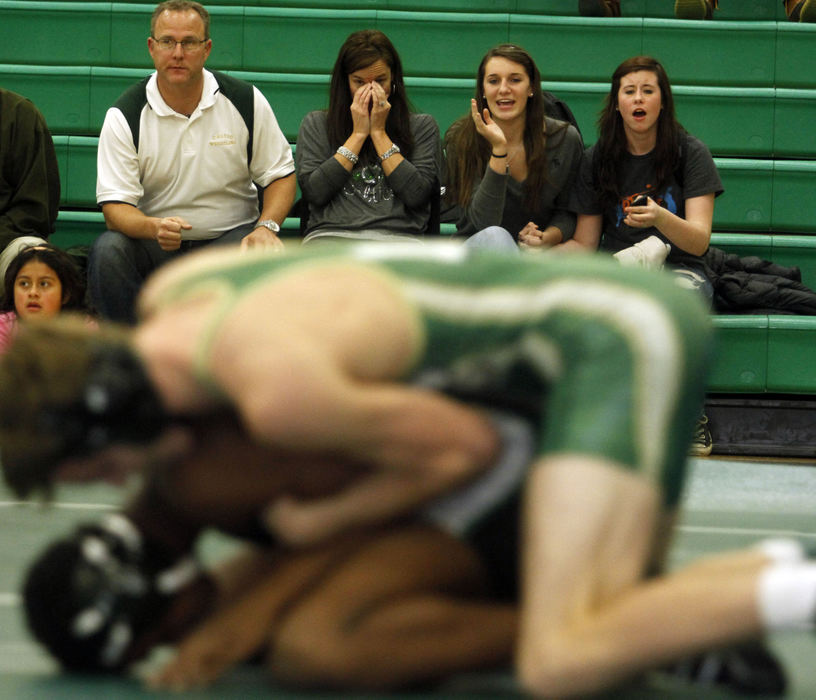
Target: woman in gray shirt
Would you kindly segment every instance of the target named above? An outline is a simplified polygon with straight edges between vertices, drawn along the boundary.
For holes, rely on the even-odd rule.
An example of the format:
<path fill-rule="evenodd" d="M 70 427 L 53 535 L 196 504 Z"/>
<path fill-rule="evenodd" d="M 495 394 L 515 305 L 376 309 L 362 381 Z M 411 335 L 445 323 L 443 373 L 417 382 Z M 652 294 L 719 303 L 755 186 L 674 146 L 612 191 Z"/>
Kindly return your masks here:
<path fill-rule="evenodd" d="M 378 240 L 415 239 L 427 232 L 433 195 L 438 196 L 441 149 L 439 130 L 433 117 L 426 114 L 414 114 L 406 97 L 401 62 L 395 48 L 384 33 L 374 30 L 362 30 L 350 35 L 341 48 L 332 72 L 328 110 L 310 112 L 302 122 L 297 140 L 296 165 L 298 182 L 308 206 L 308 219 L 304 242 L 345 238 Z"/>
<path fill-rule="evenodd" d="M 575 216 L 568 208 L 569 192 L 578 169 L 583 148 L 581 137 L 574 127 L 564 122 L 546 117 L 539 70 L 529 53 L 516 45 L 504 44 L 491 49 L 482 60 L 478 70 L 475 95 L 471 102 L 470 114 L 456 121 L 447 132 L 445 139 L 448 168 L 447 195 L 450 203 L 459 206 L 461 213 L 456 227 L 459 233 L 473 235 L 489 227 L 500 227 L 506 230 L 499 233 L 509 240 L 531 248 L 549 247 L 570 238 L 574 232 Z"/>

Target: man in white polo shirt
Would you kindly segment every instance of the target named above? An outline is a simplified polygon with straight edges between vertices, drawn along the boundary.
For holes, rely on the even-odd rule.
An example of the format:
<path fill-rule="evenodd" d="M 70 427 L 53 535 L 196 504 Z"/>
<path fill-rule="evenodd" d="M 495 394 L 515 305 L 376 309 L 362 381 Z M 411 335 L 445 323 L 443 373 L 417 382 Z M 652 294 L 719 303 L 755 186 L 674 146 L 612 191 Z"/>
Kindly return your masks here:
<path fill-rule="evenodd" d="M 213 44 L 209 36 L 209 14 L 199 3 L 188 0 L 168 0 L 159 4 L 152 15 L 148 48 L 157 71 L 125 92 L 108 111 L 99 138 L 97 196 L 108 230 L 95 241 L 89 259 L 89 287 L 92 303 L 105 319 L 134 323 L 134 300 L 144 280 L 158 266 L 182 252 L 211 243 L 239 243 L 244 247 L 284 247 L 276 233 L 293 204 L 296 190 L 292 152 L 266 99 L 257 88 L 227 75 L 203 69 Z M 263 192 L 260 211 L 258 189 Z"/>

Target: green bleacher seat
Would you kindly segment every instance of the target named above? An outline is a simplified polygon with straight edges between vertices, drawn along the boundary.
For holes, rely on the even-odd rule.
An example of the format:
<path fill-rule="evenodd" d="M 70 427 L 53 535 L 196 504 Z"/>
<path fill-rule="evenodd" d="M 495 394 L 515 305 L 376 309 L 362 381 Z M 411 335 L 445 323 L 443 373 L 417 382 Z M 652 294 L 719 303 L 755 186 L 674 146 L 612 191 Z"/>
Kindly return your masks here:
<path fill-rule="evenodd" d="M 70 206 L 96 207 L 96 160 L 98 137 L 70 136 L 68 146 L 67 176 L 62 181 L 63 197 Z"/>
<path fill-rule="evenodd" d="M 789 87 L 814 88 L 814 72 L 813 68 L 816 64 L 816 24 L 810 23 L 799 23 L 783 22 L 778 25 L 776 48 L 776 53 L 774 57 L 775 73 L 775 83 L 777 87 Z"/>
<path fill-rule="evenodd" d="M 723 250 L 728 253 L 733 253 L 741 256 L 756 256 L 768 260 L 772 260 L 773 248 L 773 236 L 769 234 L 755 234 L 739 232 L 727 232 L 717 231 L 712 233 L 710 245 Z"/>
<path fill-rule="evenodd" d="M 757 393 L 816 394 L 816 373 L 812 361 L 812 350 L 816 341 L 816 316 L 756 314 L 752 315 L 720 315 L 713 317 L 717 343 L 708 384 L 708 393 Z M 803 283 L 816 291 L 816 236 L 716 232 L 712 237 L 712 245 L 741 256 L 754 255 L 787 266 L 799 266 Z"/>
<path fill-rule="evenodd" d="M 67 175 L 68 151 L 68 136 L 62 135 L 55 135 L 51 138 L 53 139 L 60 178 L 61 187 L 60 200 L 60 206 L 65 205 L 65 186 Z"/>
<path fill-rule="evenodd" d="M 739 88 L 716 86 L 696 86 L 678 85 L 673 87 L 677 117 L 687 130 L 705 143 L 715 156 L 772 156 L 774 152 L 774 142 L 775 92 L 773 88 Z"/>
<path fill-rule="evenodd" d="M 90 91 L 89 100 L 90 104 L 89 119 L 86 133 L 97 135 L 101 128 L 107 111 L 126 89 L 149 74 L 150 70 L 144 69 L 109 67 L 97 67 L 91 69 Z"/>
<path fill-rule="evenodd" d="M 95 238 L 103 232 L 106 228 L 101 211 L 77 211 L 61 210 L 58 216 L 54 234 L 48 239 L 51 243 L 65 249 L 75 246 L 86 245 L 91 245 Z"/>
<path fill-rule="evenodd" d="M 792 161 L 778 160 L 774 162 L 773 193 L 773 206 L 771 224 L 774 231 L 783 232 L 816 232 L 816 161 Z"/>
<path fill-rule="evenodd" d="M 816 291 L 816 235 L 797 235 L 775 234 L 772 237 L 772 251 L 768 259 L 785 266 L 798 266 L 802 273 L 802 283 Z"/>
<path fill-rule="evenodd" d="M 0 68 L 0 83 L 4 88 L 25 96 L 35 104 L 45 117 L 51 132 L 57 134 L 90 133 L 90 67 L 40 66 L 33 66 L 2 64 Z"/>
<path fill-rule="evenodd" d="M 437 121 L 442 135 L 453 122 L 470 112 L 470 101 L 475 93 L 475 79 L 429 78 L 418 79 L 408 77 L 406 81 L 406 91 L 409 99 L 418 111 L 432 114 Z"/>
<path fill-rule="evenodd" d="M 625 59 L 642 53 L 643 27 L 643 18 L 616 19 L 612 25 L 608 19 L 519 15 L 510 16 L 509 40 L 526 48 L 535 59 L 545 81 L 601 82 L 607 89 L 614 69 Z"/>
<path fill-rule="evenodd" d="M 775 0 L 723 0 L 713 18 L 718 21 L 727 20 L 751 20 L 755 21 L 770 20 L 785 20 L 786 17 L 780 1 Z M 646 0 L 643 15 L 649 17 L 674 18 L 674 3 L 670 0 Z M 624 0 L 623 7 L 629 6 L 628 0 Z M 626 14 L 630 14 L 631 10 L 624 10 Z"/>
<path fill-rule="evenodd" d="M 264 95 L 272 106 L 281 129 L 292 144 L 296 141 L 298 129 L 303 118 L 309 111 L 327 108 L 329 89 L 329 76 L 325 75 L 258 73 L 235 72 L 234 75 L 255 85 Z"/>
<path fill-rule="evenodd" d="M 816 89 L 796 89 L 776 88 L 775 93 L 774 138 L 774 156 L 779 157 L 810 158 L 816 157 L 816 130 L 814 126 L 814 105 L 816 105 Z M 816 34 L 812 37 L 816 42 Z"/>
<path fill-rule="evenodd" d="M 780 315 L 770 315 L 768 319 L 768 367 L 765 391 L 772 393 L 784 393 L 811 394 L 816 393 L 816 365 L 813 361 L 813 350 L 816 339 L 816 317 L 810 316 Z"/>
<path fill-rule="evenodd" d="M 0 4 L 0 63 L 32 63 L 58 65 L 108 65 L 111 60 L 111 3 L 51 2 L 4 0 Z"/>
<path fill-rule="evenodd" d="M 654 56 L 665 66 L 673 84 L 716 85 L 774 87 L 777 34 L 777 22 L 699 21 L 686 21 L 646 18 L 643 22 L 643 53 Z"/>
<path fill-rule="evenodd" d="M 509 14 L 444 13 L 440 12 L 426 13 L 387 11 L 377 11 L 377 28 L 387 34 L 399 51 L 406 75 L 436 77 L 474 77 L 478 65 L 486 51 L 497 44 L 508 41 Z"/>
<path fill-rule="evenodd" d="M 773 161 L 760 159 L 714 158 L 726 192 L 716 199 L 714 213 L 714 230 L 761 231 L 770 231 L 773 199 Z"/>
<path fill-rule="evenodd" d="M 60 175 L 61 189 L 60 206 L 72 208 L 95 208 L 96 168 L 97 137 L 65 136 L 53 136 Z"/>
<path fill-rule="evenodd" d="M 380 4 L 384 9 L 404 11 L 456 12 L 469 13 L 479 12 L 500 13 L 508 13 L 516 10 L 516 0 L 386 0 Z"/>
<path fill-rule="evenodd" d="M 330 73 L 336 60 L 339 49 L 349 34 L 360 29 L 375 28 L 378 14 L 372 10 L 347 10 L 287 8 L 247 7 L 245 14 L 243 45 L 242 66 L 244 70 L 271 72 L 312 73 Z"/>
<path fill-rule="evenodd" d="M 712 360 L 707 388 L 710 393 L 761 393 L 765 392 L 767 383 L 768 347 L 768 315 L 716 315 L 711 319 L 715 329 L 715 350 Z"/>
<path fill-rule="evenodd" d="M 327 8 L 349 8 L 349 0 L 253 0 L 243 3 L 238 0 L 230 0 L 230 4 L 243 4 L 249 6 L 272 7 L 298 7 L 324 9 Z M 387 7 L 387 0 L 355 0 L 354 5 L 355 8 L 383 8 Z"/>

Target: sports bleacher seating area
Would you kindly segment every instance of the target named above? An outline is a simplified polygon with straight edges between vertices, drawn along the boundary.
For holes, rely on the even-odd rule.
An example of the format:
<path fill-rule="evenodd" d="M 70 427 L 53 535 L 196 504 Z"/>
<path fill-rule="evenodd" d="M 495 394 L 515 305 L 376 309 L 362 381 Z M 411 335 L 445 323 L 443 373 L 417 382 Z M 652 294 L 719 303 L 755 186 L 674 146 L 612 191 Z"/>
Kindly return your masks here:
<path fill-rule="evenodd" d="M 417 109 L 434 115 L 443 131 L 468 109 L 477 62 L 489 47 L 508 40 L 531 50 L 545 78 L 544 86 L 566 101 L 578 117 L 587 145 L 595 141 L 594 121 L 613 69 L 624 58 L 645 52 L 663 61 L 673 82 L 679 118 L 686 128 L 707 143 L 714 155 L 726 189 L 715 208 L 713 244 L 729 251 L 801 267 L 805 284 L 816 286 L 816 25 L 788 23 L 779 0 L 722 0 L 716 21 L 675 21 L 670 0 L 623 0 L 621 19 L 590 19 L 577 16 L 577 0 L 265 0 L 220 0 L 206 4 L 212 16 L 213 51 L 207 64 L 255 83 L 268 98 L 285 133 L 293 145 L 301 119 L 308 111 L 326 106 L 328 76 L 339 46 L 351 31 L 372 26 L 388 33 L 403 58 L 409 97 Z M 31 98 L 46 116 L 57 146 L 62 184 L 62 207 L 54 240 L 59 245 L 87 244 L 103 228 L 102 218 L 95 205 L 95 160 L 97 137 L 106 110 L 124 89 L 152 68 L 146 46 L 152 3 L 0 0 L 0 85 Z M 718 344 L 709 383 L 709 400 L 716 451 L 767 453 L 781 450 L 769 421 L 810 423 L 816 413 L 816 317 L 781 315 L 717 316 Z M 814 429 L 789 430 L 787 454 L 812 454 Z M 717 417 L 740 416 L 745 435 L 717 431 Z M 284 231 L 296 236 L 299 222 L 288 218 Z"/>

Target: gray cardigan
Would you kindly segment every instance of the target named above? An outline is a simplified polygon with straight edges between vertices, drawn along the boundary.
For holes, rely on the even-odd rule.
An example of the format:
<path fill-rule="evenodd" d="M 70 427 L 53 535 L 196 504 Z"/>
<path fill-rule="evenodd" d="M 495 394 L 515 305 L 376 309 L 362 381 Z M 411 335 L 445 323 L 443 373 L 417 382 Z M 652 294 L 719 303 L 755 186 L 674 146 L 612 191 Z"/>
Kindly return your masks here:
<path fill-rule="evenodd" d="M 362 160 L 349 173 L 333 156 L 335 151 L 329 146 L 326 111 L 313 111 L 304 118 L 299 131 L 295 156 L 298 183 L 309 204 L 309 221 L 306 233 L 337 231 L 378 231 L 385 234 L 422 235 L 426 229 L 429 215 L 432 184 L 439 181 L 442 157 L 438 125 L 432 116 L 425 114 L 410 115 L 410 124 L 414 140 L 412 160 L 404 160 L 386 177 L 380 164 L 364 164 Z"/>
<path fill-rule="evenodd" d="M 580 135 L 571 124 L 565 132 L 561 132 L 547 140 L 547 181 L 540 195 L 541 209 L 535 214 L 524 206 L 524 185 L 507 174 L 498 174 L 488 166 L 482 179 L 475 181 L 470 200 L 456 223 L 458 234 L 471 235 L 489 226 L 498 225 L 504 228 L 517 240 L 519 231 L 530 221 L 534 221 L 542 230 L 550 225 L 557 226 L 562 232 L 564 240 L 572 238 L 575 228 L 576 216 L 568 207 L 570 193 L 579 168 L 583 147 Z M 547 132 L 551 133 L 564 122 L 545 117 Z M 448 159 L 456 158 L 448 146 Z"/>

